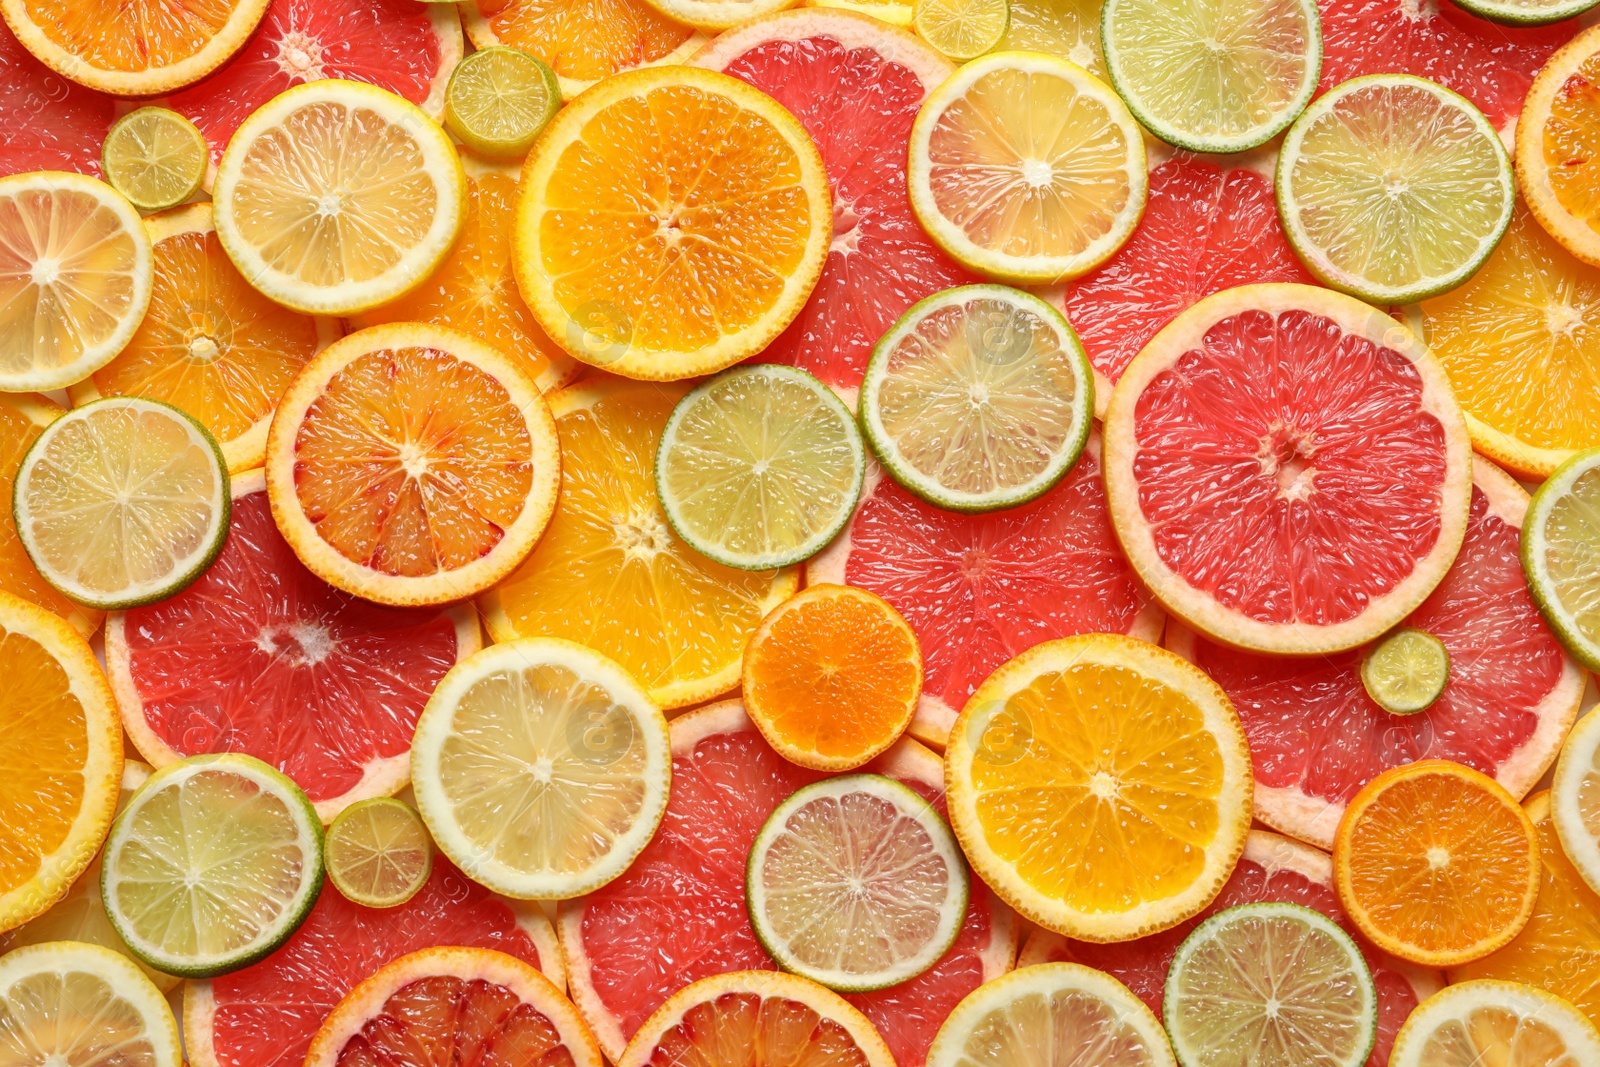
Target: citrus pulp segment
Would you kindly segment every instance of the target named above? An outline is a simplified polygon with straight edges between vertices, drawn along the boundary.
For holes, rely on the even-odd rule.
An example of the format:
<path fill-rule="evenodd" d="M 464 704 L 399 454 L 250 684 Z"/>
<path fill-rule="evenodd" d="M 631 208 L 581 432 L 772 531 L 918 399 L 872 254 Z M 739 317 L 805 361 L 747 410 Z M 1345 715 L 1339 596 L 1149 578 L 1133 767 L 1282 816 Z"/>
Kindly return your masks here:
<path fill-rule="evenodd" d="M 554 72 L 541 60 L 515 49 L 492 46 L 467 56 L 452 73 L 446 92 L 445 123 L 452 133 L 473 150 L 495 158 L 521 159 L 562 103 Z"/>
<path fill-rule="evenodd" d="M 201 132 L 184 117 L 163 107 L 141 107 L 118 120 L 109 130 L 102 148 L 102 167 L 108 182 L 142 211 L 159 211 L 183 203 L 198 191 L 208 168 L 208 147 Z"/>
<path fill-rule="evenodd" d="M 743 26 L 752 21 L 794 5 L 799 0 L 646 0 L 649 6 L 666 18 L 704 32 L 693 37 L 686 43 L 690 55 L 706 43 L 704 34 L 714 35 L 723 31 Z M 682 62 L 681 53 L 674 58 Z"/>
<path fill-rule="evenodd" d="M 1046 284 L 1078 277 L 1102 263 L 1130 238 L 1144 210 L 1147 192 L 1147 164 L 1141 130 L 1112 89 L 1073 63 L 1040 53 L 990 53 L 963 66 L 928 97 L 919 112 L 910 136 L 907 180 L 913 212 L 931 239 L 962 265 L 995 279 L 1020 284 Z"/>
<path fill-rule="evenodd" d="M 325 833 L 324 858 L 327 875 L 341 895 L 354 903 L 377 908 L 395 907 L 406 903 L 424 887 L 432 870 L 432 841 L 417 811 L 403 801 L 385 797 L 359 801 L 336 816 Z"/>
<path fill-rule="evenodd" d="M 1100 25 L 1103 0 L 1010 0 L 1007 32 L 994 50 L 1040 52 L 1068 60 L 1103 79 L 1106 73 L 1101 52 Z"/>
<path fill-rule="evenodd" d="M 1107 0 L 1101 13 L 1101 42 L 1110 81 L 1142 124 L 1156 136 L 1178 147 L 1201 152 L 1238 152 L 1261 146 L 1288 127 L 1305 107 L 1317 85 L 1321 63 L 1321 32 L 1315 0 L 1181 0 L 1175 3 L 1152 0 Z"/>
<path fill-rule="evenodd" d="M 90 1067 L 111 1057 L 132 1067 L 182 1067 L 183 1051 L 176 1020 L 160 990 L 128 959 L 102 946 L 65 941 L 44 943 L 19 949 L 0 957 L 0 1040 L 8 1049 L 7 1061 L 17 1067 Z"/>
<path fill-rule="evenodd" d="M 913 0 L 805 0 L 806 6 L 835 10 L 842 10 L 871 17 L 897 27 L 908 27 L 914 18 Z"/>
<path fill-rule="evenodd" d="M 1517 129 L 1517 176 L 1520 191 L 1541 226 L 1575 257 L 1591 265 L 1600 265 L 1600 199 L 1596 184 L 1600 178 L 1589 164 L 1588 146 L 1593 143 L 1600 118 L 1600 100 L 1593 87 L 1600 78 L 1600 61 L 1596 57 L 1600 36 L 1592 29 L 1580 34 L 1551 57 L 1530 88 Z"/>
<path fill-rule="evenodd" d="M 1391 628 L 1421 603 L 1445 575 L 1462 542 L 1471 499 L 1471 450 L 1463 420 L 1441 366 L 1408 329 L 1351 297 L 1306 285 L 1245 285 L 1204 299 L 1165 327 L 1127 367 L 1112 396 L 1105 422 L 1107 499 L 1119 540 L 1140 577 L 1168 610 L 1213 637 L 1242 648 L 1277 653 L 1327 653 L 1353 647 Z"/>
<path fill-rule="evenodd" d="M 1550 792 L 1551 823 L 1560 842 L 1561 850 L 1590 889 L 1600 894 L 1600 761 L 1596 758 L 1600 749 L 1600 717 L 1589 715 L 1580 720 L 1567 739 L 1557 766 Z"/>
<path fill-rule="evenodd" d="M 602 79 L 639 67 L 679 63 L 705 43 L 705 38 L 688 26 L 667 17 L 643 0 L 601 0 L 592 3 L 575 0 L 464 0 L 460 5 L 461 21 L 473 45 L 479 49 L 502 45 L 522 50 L 546 62 L 555 71 L 563 98 L 570 99 Z"/>
<path fill-rule="evenodd" d="M 1507 1067 L 1552 1067 L 1589 1062 L 1600 1056 L 1600 1031 L 1567 1001 L 1535 986 L 1503 981 L 1482 980 L 1461 983 L 1439 993 L 1421 1006 L 1399 1036 L 1391 1062 L 1394 1067 L 1465 1067 L 1488 1062 L 1504 1063 Z"/>
<path fill-rule="evenodd" d="M 957 62 L 969 60 L 996 48 L 1005 36 L 1009 22 L 1009 0 L 918 0 L 913 6 L 912 25 L 920 36 L 947 58 Z"/>
<path fill-rule="evenodd" d="M 668 710 L 697 703 L 737 687 L 744 647 L 764 616 L 797 589 L 796 571 L 746 572 L 723 566 L 693 551 L 672 532 L 659 503 L 653 470 L 663 427 L 688 387 L 647 384 L 601 376 L 564 390 L 550 398 L 564 460 L 560 494 L 548 530 L 523 565 L 479 602 L 490 632 L 497 641 L 536 636 L 562 637 L 587 646 L 617 662 L 643 685 L 654 703 Z"/>
<path fill-rule="evenodd" d="M 1417 714 L 1432 705 L 1442 693 L 1449 681 L 1450 660 L 1448 650 L 1438 638 L 1426 631 L 1401 627 L 1373 646 L 1362 660 L 1360 676 L 1368 696 L 1386 712 L 1399 715 Z"/>
<path fill-rule="evenodd" d="M 916 303 L 878 342 L 864 377 L 858 404 L 861 424 L 877 458 L 902 486 L 936 506 L 957 511 L 987 511 L 1017 506 L 1037 498 L 1058 483 L 1076 463 L 1088 439 L 1095 406 L 1094 385 L 1086 354 L 1069 324 L 1053 307 L 1032 294 L 998 285 L 972 285 L 947 290 Z"/>
<path fill-rule="evenodd" d="M 0 23 L 0 114 L 8 119 L 0 133 L 0 173 L 9 174 L 43 170 L 72 171 L 99 176 L 101 144 L 118 111 L 117 102 L 111 97 L 60 78 L 25 49 L 7 25 Z"/>
<path fill-rule="evenodd" d="M 1593 599 L 1591 579 L 1594 565 L 1593 544 L 1600 534 L 1596 526 L 1595 498 L 1600 489 L 1600 450 L 1588 450 L 1572 457 L 1555 470 L 1534 495 L 1522 534 L 1521 559 L 1528 586 L 1547 623 L 1558 633 L 1569 651 L 1591 669 L 1600 669 L 1600 622 Z"/>
<path fill-rule="evenodd" d="M 758 353 L 793 321 L 818 281 L 830 240 L 832 211 L 822 159 L 804 128 L 772 98 L 727 75 L 692 67 L 669 66 L 626 72 L 559 111 L 524 164 L 513 243 L 517 283 L 543 328 L 577 359 L 629 377 L 664 380 L 711 373 Z"/>

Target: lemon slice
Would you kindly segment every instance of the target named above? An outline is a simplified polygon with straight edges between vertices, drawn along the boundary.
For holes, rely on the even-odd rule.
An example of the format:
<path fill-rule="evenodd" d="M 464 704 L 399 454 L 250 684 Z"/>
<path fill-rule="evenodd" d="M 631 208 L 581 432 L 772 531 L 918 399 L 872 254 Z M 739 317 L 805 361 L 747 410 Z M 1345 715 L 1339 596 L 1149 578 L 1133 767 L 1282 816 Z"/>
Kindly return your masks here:
<path fill-rule="evenodd" d="M 943 55 L 958 62 L 973 59 L 996 47 L 1005 36 L 1009 23 L 1009 0 L 918 0 L 914 5 L 912 25 L 918 34 Z"/>
<path fill-rule="evenodd" d="M 524 52 L 504 46 L 493 46 L 467 55 L 450 75 L 445 96 L 445 122 L 449 130 L 470 148 L 493 158 L 517 158 L 524 155 L 563 103 L 555 73 L 543 61 Z"/>
<path fill-rule="evenodd" d="M 416 810 L 404 802 L 387 796 L 358 802 L 341 811 L 328 828 L 324 848 L 326 874 L 345 898 L 367 907 L 386 908 L 404 904 L 417 894 L 426 882 L 432 869 L 432 848 L 428 832 Z"/>
<path fill-rule="evenodd" d="M 1473 980 L 1450 985 L 1416 1007 L 1395 1036 L 1388 1067 L 1481 1067 L 1490 1063 L 1504 1067 L 1561 1067 L 1600 1063 L 1600 1031 L 1568 1001 L 1534 986 L 1498 980 Z"/>
<path fill-rule="evenodd" d="M 1592 670 L 1600 670 L 1600 447 L 1579 453 L 1557 468 L 1532 497 L 1521 532 L 1521 560 L 1529 589 L 1542 615 L 1570 653 Z"/>
<path fill-rule="evenodd" d="M 0 1034 L 4 1035 L 5 1061 L 9 1067 L 101 1067 L 109 1063 L 140 1067 L 179 1067 L 184 1062 L 176 1020 L 163 994 L 129 959 L 98 945 L 65 941 L 27 946 L 0 957 Z"/>
<path fill-rule="evenodd" d="M 1439 639 L 1421 630 L 1403 628 L 1386 637 L 1372 648 L 1363 660 L 1360 673 L 1364 688 L 1373 701 L 1390 713 L 1405 715 L 1417 713 L 1432 705 L 1442 693 L 1449 679 L 1450 659 L 1447 649 Z"/>
<path fill-rule="evenodd" d="M 137 109 L 115 122 L 102 145 L 102 167 L 110 184 L 140 210 L 153 212 L 171 208 L 189 199 L 202 185 L 209 161 L 209 148 L 203 135 L 191 121 L 173 110 L 152 106 Z"/>
<path fill-rule="evenodd" d="M 1564 743 L 1554 774 L 1549 796 L 1552 821 L 1563 852 L 1590 888 L 1600 894 L 1600 715 L 1588 714 L 1578 721 Z"/>

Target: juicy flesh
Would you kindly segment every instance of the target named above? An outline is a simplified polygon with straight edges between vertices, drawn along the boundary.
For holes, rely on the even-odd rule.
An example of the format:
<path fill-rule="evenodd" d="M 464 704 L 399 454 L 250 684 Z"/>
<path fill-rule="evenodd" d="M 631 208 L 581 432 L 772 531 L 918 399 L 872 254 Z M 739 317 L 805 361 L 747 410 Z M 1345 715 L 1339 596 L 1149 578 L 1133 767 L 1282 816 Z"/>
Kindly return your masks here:
<path fill-rule="evenodd" d="M 41 170 L 77 171 L 97 177 L 101 172 L 100 156 L 102 143 L 118 108 L 113 98 L 61 78 L 26 51 L 8 26 L 0 25 L 0 105 L 7 113 L 20 114 L 24 108 L 32 121 L 12 123 L 0 132 L 0 171 L 9 174 Z"/>
<path fill-rule="evenodd" d="M 103 155 L 110 162 L 109 177 L 117 188 L 141 204 L 173 204 L 185 200 L 194 193 L 196 183 L 205 173 L 207 154 L 204 139 L 164 110 L 146 110 L 141 114 L 120 126 L 115 139 L 109 138 Z"/>
<path fill-rule="evenodd" d="M 337 833 L 330 831 L 325 842 L 325 859 L 330 871 L 337 870 L 342 880 L 368 901 L 387 902 L 412 892 L 426 878 L 432 844 L 425 827 L 413 812 L 388 804 L 374 804 L 362 808 L 341 820 Z"/>
<path fill-rule="evenodd" d="M 1554 196 L 1565 209 L 1593 229 L 1600 229 L 1600 178 L 1594 165 L 1600 152 L 1600 84 L 1600 55 L 1589 55 L 1559 87 L 1550 103 L 1550 112 L 1543 127 L 1542 152 Z"/>
<path fill-rule="evenodd" d="M 525 51 L 545 61 L 560 77 L 581 82 L 595 81 L 627 69 L 656 63 L 685 44 L 693 30 L 668 18 L 640 0 L 511 0 L 501 3 L 475 0 L 498 43 Z"/>
<path fill-rule="evenodd" d="M 929 42 L 949 58 L 962 59 L 973 58 L 986 52 L 996 45 L 1004 34 L 1009 20 L 1008 4 L 989 2 L 985 0 L 927 0 L 916 12 L 918 32 L 927 35 Z"/>
<path fill-rule="evenodd" d="M 336 1054 L 336 1067 L 453 1067 L 458 1064 L 476 1067 L 571 1067 L 575 1060 L 550 1019 L 505 987 L 482 979 L 467 980 L 449 974 L 419 978 L 393 992 Z"/>
<path fill-rule="evenodd" d="M 67 618 L 83 631 L 92 632 L 102 617 L 99 611 L 78 606 L 46 582 L 26 553 L 17 534 L 13 515 L 6 509 L 0 509 L 0 589 L 34 603 Z M 0 396 L 0 501 L 10 499 L 13 492 L 15 477 L 24 456 L 44 428 L 25 410 L 8 402 L 9 397 Z"/>
<path fill-rule="evenodd" d="M 1535 1015 L 1525 1015 L 1509 1007 L 1482 1005 L 1471 1008 L 1458 1017 L 1443 1022 L 1422 1040 L 1418 1054 L 1420 1062 L 1433 1067 L 1472 1067 L 1489 1063 L 1511 1067 L 1580 1067 L 1578 1052 L 1570 1048 L 1559 1029 Z"/>
<path fill-rule="evenodd" d="M 114 72 L 137 73 L 167 67 L 197 55 L 228 23 L 243 0 L 25 0 L 24 8 L 30 21 L 54 44 L 92 67 Z"/>
<path fill-rule="evenodd" d="M 1447 682 L 1449 665 L 1448 653 L 1436 639 L 1422 631 L 1407 629 L 1395 633 L 1378 644 L 1363 662 L 1362 677 L 1370 694 L 1388 710 L 1399 712 L 1413 712 L 1423 709 L 1435 699 Z"/>
<path fill-rule="evenodd" d="M 763 997 L 749 993 L 728 993 L 694 1006 L 662 1034 L 647 1063 L 656 1067 L 864 1067 L 869 1059 L 842 1025 L 821 1015 L 803 1003 L 776 996 Z"/>
<path fill-rule="evenodd" d="M 1152 1067 L 1165 1061 L 1133 1023 L 1124 1018 L 1120 1009 L 1091 992 L 1069 989 L 1050 992 L 1026 992 L 984 1015 L 972 1027 L 952 1061 L 955 1067 L 1005 1067 L 1010 1064 L 1041 1063 L 1095 1064 L 1099 1067 Z"/>
<path fill-rule="evenodd" d="M 1106 75 L 1101 55 L 1100 24 L 1101 0 L 1013 0 L 1009 5 L 1009 22 L 1006 33 L 994 51 L 1031 51 L 1054 55 L 1071 61 L 1103 80 Z"/>
<path fill-rule="evenodd" d="M 551 99 L 549 84 L 537 66 L 524 58 L 501 52 L 469 65 L 463 70 L 451 99 L 451 108 L 469 130 L 484 140 L 508 147 L 527 142 L 531 131 L 539 129 L 561 102 Z"/>
<path fill-rule="evenodd" d="M 45 970 L 14 982 L 0 1000 L 0 1048 L 6 1049 L 6 1062 L 17 1067 L 93 1067 L 110 1062 L 122 1067 L 159 1067 L 166 1060 L 147 1033 L 140 1009 L 121 996 L 105 979 L 90 971 Z"/>
<path fill-rule="evenodd" d="M 1600 468 L 1591 467 L 1574 479 L 1567 493 L 1557 497 L 1549 510 L 1542 533 L 1545 538 L 1544 564 L 1560 610 L 1589 642 L 1600 645 L 1600 558 L 1594 548 L 1600 541 Z"/>

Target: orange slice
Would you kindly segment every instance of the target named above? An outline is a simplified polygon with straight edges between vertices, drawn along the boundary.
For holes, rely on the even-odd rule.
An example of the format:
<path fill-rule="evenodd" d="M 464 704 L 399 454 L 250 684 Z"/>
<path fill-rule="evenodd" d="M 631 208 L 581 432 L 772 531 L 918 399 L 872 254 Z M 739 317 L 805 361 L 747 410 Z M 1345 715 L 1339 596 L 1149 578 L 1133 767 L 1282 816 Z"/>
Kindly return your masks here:
<path fill-rule="evenodd" d="M 809 588 L 778 607 L 763 620 L 744 654 L 743 697 L 748 715 L 775 750 L 791 762 L 818 770 L 841 771 L 862 766 L 894 743 L 909 726 L 921 695 L 923 672 L 921 649 L 908 623 L 890 604 L 868 591 L 840 585 L 820 584 Z"/>
<path fill-rule="evenodd" d="M 830 195 L 820 153 L 800 123 L 771 97 L 728 75 L 692 67 L 672 66 L 633 71 L 609 79 L 558 112 L 526 161 L 517 213 L 514 252 L 518 285 L 544 329 L 578 359 L 630 377 L 663 380 L 712 373 L 763 350 L 796 317 L 819 278 L 833 233 Z"/>
<path fill-rule="evenodd" d="M 280 403 L 267 441 L 267 483 L 274 517 L 290 546 L 313 573 L 347 592 L 395 607 L 440 604 L 479 594 L 514 569 L 537 541 L 554 508 L 561 468 L 554 424 L 535 383 L 505 356 L 459 331 L 421 323 L 397 323 L 358 331 L 331 345 L 303 369 Z"/>
<path fill-rule="evenodd" d="M 1539 847 L 1532 822 L 1504 787 L 1479 772 L 1444 760 L 1426 760 L 1394 768 L 1375 778 L 1351 800 L 1340 823 L 1334 845 L 1335 886 L 1342 905 L 1361 932 L 1381 948 L 1402 959 L 1433 967 L 1452 967 L 1481 958 L 1510 941 L 1530 920 L 1539 886 Z"/>
<path fill-rule="evenodd" d="M 1530 86 L 1517 127 L 1515 165 L 1519 188 L 1539 223 L 1567 250 L 1588 264 L 1600 266 L 1600 166 L 1595 153 L 1600 144 L 1600 27 L 1592 27 L 1571 40 L 1548 60 Z"/>
<path fill-rule="evenodd" d="M 108 364 L 68 390 L 75 406 L 106 396 L 141 396 L 169 403 L 195 418 L 218 440 L 231 473 L 262 465 L 269 422 L 280 396 L 304 364 L 340 334 L 337 320 L 298 315 L 258 293 L 233 266 L 215 232 L 210 203 L 199 203 L 161 213 L 144 220 L 152 242 L 154 273 L 150 306 L 130 343 Z"/>

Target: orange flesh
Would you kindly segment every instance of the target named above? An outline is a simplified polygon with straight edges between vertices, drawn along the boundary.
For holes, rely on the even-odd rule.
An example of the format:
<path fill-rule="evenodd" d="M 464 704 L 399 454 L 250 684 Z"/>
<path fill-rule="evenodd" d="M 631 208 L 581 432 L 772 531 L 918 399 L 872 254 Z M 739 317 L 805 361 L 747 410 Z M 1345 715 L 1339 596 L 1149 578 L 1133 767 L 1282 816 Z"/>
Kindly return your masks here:
<path fill-rule="evenodd" d="M 43 607 L 67 619 L 82 632 L 89 634 L 97 628 L 103 616 L 101 611 L 78 606 L 50 586 L 39 573 L 26 553 L 17 535 L 12 510 L 7 506 L 0 515 L 0 589 Z M 11 501 L 17 471 L 26 452 L 44 428 L 10 402 L 10 396 L 0 394 L 0 501 Z M 41 397 L 34 402 L 53 407 L 50 402 Z"/>
<path fill-rule="evenodd" d="M 678 1023 L 664 1031 L 648 1062 L 653 1067 L 866 1067 L 868 1059 L 844 1027 L 832 1020 L 824 1019 L 803 1003 L 777 997 L 763 998 L 751 993 L 728 993 L 690 1008 Z"/>
<path fill-rule="evenodd" d="M 498 42 L 527 52 L 545 61 L 559 76 L 587 83 L 626 69 L 655 62 L 681 46 L 694 31 L 663 16 L 640 0 L 477 0 Z"/>
<path fill-rule="evenodd" d="M 1600 232 L 1600 146 L 1600 52 L 1586 58 L 1555 93 L 1543 133 L 1543 152 L 1552 191 L 1557 201 L 1573 215 Z"/>
<path fill-rule="evenodd" d="M 140 72 L 169 66 L 196 55 L 223 29 L 239 4 L 238 0 L 26 0 L 25 9 L 29 17 L 51 42 L 98 68 L 122 72 Z"/>
<path fill-rule="evenodd" d="M 432 976 L 416 980 L 396 991 L 340 1050 L 335 1061 L 339 1067 L 572 1067 L 573 1056 L 548 1018 L 506 988 L 480 979 L 468 981 L 454 976 Z"/>

